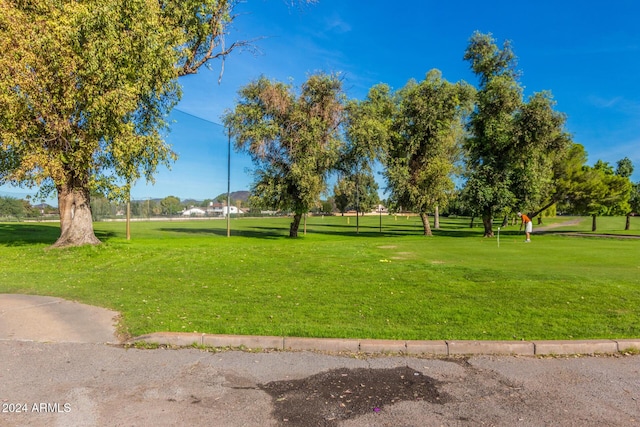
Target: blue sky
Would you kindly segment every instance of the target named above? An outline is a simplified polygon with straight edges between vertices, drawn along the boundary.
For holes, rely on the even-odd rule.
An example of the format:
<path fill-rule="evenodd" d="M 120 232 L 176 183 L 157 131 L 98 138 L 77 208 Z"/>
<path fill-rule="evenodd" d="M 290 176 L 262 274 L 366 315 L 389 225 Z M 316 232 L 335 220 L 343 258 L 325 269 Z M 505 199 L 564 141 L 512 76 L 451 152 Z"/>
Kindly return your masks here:
<path fill-rule="evenodd" d="M 410 78 L 421 80 L 430 69 L 439 68 L 448 81 L 464 80 L 476 86 L 477 80 L 462 57 L 473 31 L 492 33 L 499 44 L 509 39 L 516 54 L 526 95 L 543 90 L 551 91 L 557 103 L 556 109 L 568 115 L 566 127 L 576 141 L 586 147 L 590 165 L 599 159 L 613 163 L 627 155 L 637 168 L 632 179 L 640 182 L 640 32 L 640 3 L 635 0 L 616 0 L 606 3 L 568 0 L 508 1 L 458 1 L 404 0 L 390 1 L 322 0 L 310 5 L 291 4 L 291 0 L 249 0 L 238 7 L 238 16 L 228 40 L 262 38 L 254 43 L 259 52 L 237 52 L 227 58 L 222 82 L 218 84 L 219 64 L 182 80 L 184 91 L 182 100 L 172 115 L 173 125 L 168 140 L 180 157 L 169 172 L 164 167 L 158 171 L 156 185 L 138 183 L 131 194 L 133 198 L 176 196 L 200 199 L 213 197 L 227 190 L 227 139 L 220 124 L 224 110 L 233 108 L 238 88 L 263 75 L 299 86 L 309 74 L 317 71 L 342 73 L 347 96 L 362 99 L 372 85 L 385 82 L 395 89 L 403 87 Z M 251 181 L 249 160 L 244 155 L 232 153 L 231 191 L 248 189 Z M 25 191 L 0 186 L 0 194 Z"/>

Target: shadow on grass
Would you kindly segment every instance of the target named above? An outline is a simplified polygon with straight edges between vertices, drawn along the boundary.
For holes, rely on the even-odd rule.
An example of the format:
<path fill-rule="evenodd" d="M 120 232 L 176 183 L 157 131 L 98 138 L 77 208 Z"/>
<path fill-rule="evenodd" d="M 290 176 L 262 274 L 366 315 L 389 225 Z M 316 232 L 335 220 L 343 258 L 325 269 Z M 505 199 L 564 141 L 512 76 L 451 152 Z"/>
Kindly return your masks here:
<path fill-rule="evenodd" d="M 378 226 L 362 225 L 357 228 L 354 226 L 346 227 L 341 225 L 323 224 L 315 224 L 308 226 L 307 230 L 308 234 L 314 234 L 332 236 L 340 236 L 369 238 L 390 237 L 423 236 L 423 228 L 420 226 L 384 226 L 381 228 Z M 437 230 L 432 230 L 433 236 L 437 236 L 456 237 L 460 238 L 465 237 L 481 237 L 483 231 L 467 229 L 441 229 Z M 287 230 L 281 231 L 286 234 Z M 302 234 L 302 229 L 299 233 Z"/>
<path fill-rule="evenodd" d="M 288 231 L 284 229 L 280 229 L 269 227 L 255 227 L 255 229 L 231 229 L 231 237 L 237 236 L 253 238 L 272 239 L 287 237 Z M 159 229 L 160 231 L 199 235 L 214 235 L 223 237 L 227 236 L 227 229 L 211 228 L 170 228 L 164 227 Z"/>
<path fill-rule="evenodd" d="M 381 229 L 379 225 L 359 225 L 359 232 L 356 232 L 356 225 L 347 226 L 334 224 L 313 224 L 310 228 L 310 232 L 320 234 L 350 236 L 373 237 L 388 236 L 386 237 L 399 236 L 410 236 L 423 235 L 424 231 L 422 224 L 411 224 L 395 225 L 383 224 Z M 454 226 L 438 229 L 432 229 L 433 236 L 460 237 L 482 237 L 482 229 L 470 229 L 465 226 Z"/>
<path fill-rule="evenodd" d="M 53 244 L 60 236 L 60 228 L 58 224 L 42 223 L 4 223 L 0 225 L 0 245 L 9 246 L 24 246 L 36 244 Z M 95 234 L 98 239 L 104 242 L 116 235 L 111 232 L 99 231 L 95 231 Z"/>
<path fill-rule="evenodd" d="M 388 237 L 423 236 L 423 228 L 421 223 L 383 223 L 382 227 L 376 222 L 369 221 L 359 225 L 358 230 L 355 223 L 349 224 L 324 223 L 319 221 L 310 221 L 307 225 L 307 234 L 370 238 Z M 239 237 L 265 239 L 287 239 L 289 232 L 289 224 L 284 222 L 280 225 L 245 225 L 238 228 L 231 227 L 231 237 Z M 444 225 L 441 229 L 431 229 L 434 236 L 462 238 L 469 237 L 482 237 L 483 227 L 468 228 L 467 224 L 452 223 Z M 194 228 L 188 227 L 175 226 L 171 227 L 162 227 L 157 230 L 163 232 L 189 235 L 213 236 L 226 237 L 227 233 L 226 227 L 198 227 Z M 300 224 L 299 233 L 300 238 L 304 235 L 304 224 Z"/>
<path fill-rule="evenodd" d="M 418 234 L 415 230 L 411 229 L 402 230 L 394 228 L 393 232 L 383 229 L 381 234 L 378 227 L 360 226 L 360 230 L 357 234 L 355 225 L 351 231 L 343 226 L 313 224 L 307 227 L 307 234 L 314 234 L 355 237 L 374 237 L 398 235 L 413 235 Z M 252 238 L 269 239 L 277 239 L 288 238 L 289 228 L 276 228 L 265 226 L 256 226 L 249 229 L 231 229 L 231 236 Z M 198 235 L 213 235 L 226 237 L 227 233 L 226 229 L 208 228 L 160 228 L 161 231 Z M 298 233 L 302 238 L 304 231 L 301 226 Z"/>
<path fill-rule="evenodd" d="M 106 231 L 102 231 L 94 230 L 95 235 L 101 242 L 105 242 L 112 238 L 117 236 L 117 234 L 113 232 Z"/>
<path fill-rule="evenodd" d="M 58 225 L 34 223 L 5 223 L 0 225 L 0 244 L 7 246 L 21 246 L 35 244 L 52 244 L 57 240 L 60 235 L 60 229 Z"/>
<path fill-rule="evenodd" d="M 483 237 L 484 233 L 484 229 L 470 229 L 442 229 L 432 230 L 434 236 L 450 237 L 457 238 Z"/>

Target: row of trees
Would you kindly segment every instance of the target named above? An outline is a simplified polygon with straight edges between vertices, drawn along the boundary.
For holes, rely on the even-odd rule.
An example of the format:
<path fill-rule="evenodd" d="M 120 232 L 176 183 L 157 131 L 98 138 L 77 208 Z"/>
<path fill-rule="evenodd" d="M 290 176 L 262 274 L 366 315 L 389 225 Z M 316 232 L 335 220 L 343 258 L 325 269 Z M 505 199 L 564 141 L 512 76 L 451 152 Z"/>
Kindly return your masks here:
<path fill-rule="evenodd" d="M 625 214 L 640 210 L 633 198 L 630 178 L 633 168 L 629 159 L 620 160 L 617 171 L 601 160 L 588 167 L 584 148 L 574 142 L 564 127 L 566 117 L 554 109 L 555 103 L 549 92 L 535 93 L 525 99 L 516 66 L 515 56 L 508 42 L 499 47 L 490 34 L 474 33 L 464 55 L 478 79 L 478 88 L 463 82 L 449 83 L 438 70 L 430 71 L 422 82 L 412 81 L 394 93 L 384 83 L 371 88 L 365 100 L 346 100 L 339 75 L 313 74 L 297 92 L 289 85 L 262 77 L 240 89 L 240 100 L 234 109 L 226 113 L 224 120 L 235 140 L 235 149 L 247 152 L 256 166 L 252 200 L 254 205 L 294 212 L 289 236 L 296 237 L 301 217 L 317 203 L 331 173 L 338 172 L 338 181 L 334 188 L 335 201 L 341 211 L 345 206 L 369 207 L 378 191 L 371 171 L 375 160 L 381 163 L 389 194 L 388 204 L 392 209 L 416 212 L 421 216 L 425 235 L 431 234 L 428 215 L 447 205 L 454 194 L 454 176 L 464 182 L 458 201 L 469 214 L 482 217 L 485 237 L 492 237 L 495 215 L 509 215 L 521 210 L 536 216 L 554 204 L 574 213 L 593 215 L 594 223 L 598 214 Z"/>
<path fill-rule="evenodd" d="M 58 209 L 43 203 L 34 207 L 29 200 L 0 196 L 0 217 L 6 217 L 19 219 L 24 218 L 36 218 L 58 214 Z M 130 201 L 131 215 L 139 217 L 145 217 L 165 215 L 169 216 L 179 214 L 187 205 L 181 202 L 180 199 L 174 196 L 169 196 L 162 199 Z M 111 200 L 101 195 L 95 194 L 91 196 L 91 211 L 93 220 L 115 217 L 119 215 L 123 215 L 126 210 L 126 203 Z"/>
<path fill-rule="evenodd" d="M 0 217 L 25 218 L 41 216 L 41 210 L 30 205 L 29 201 L 5 196 L 0 196 Z"/>
<path fill-rule="evenodd" d="M 217 203 L 226 204 L 226 193 L 223 197 L 218 197 L 214 199 L 206 199 L 202 201 L 188 200 L 182 200 L 178 197 L 173 195 L 158 199 L 134 200 L 130 201 L 129 206 L 131 217 L 147 218 L 155 216 L 172 216 L 179 215 L 186 209 L 193 207 L 207 208 L 212 203 Z M 91 200 L 91 209 L 94 220 L 122 215 L 126 212 L 126 203 L 110 200 L 104 196 L 94 195 Z M 231 202 L 233 206 L 242 207 L 245 203 L 244 199 L 233 198 L 232 194 Z"/>
<path fill-rule="evenodd" d="M 136 217 L 148 218 L 154 216 L 172 216 L 180 214 L 186 206 L 175 196 L 168 196 L 162 199 L 134 200 L 129 203 L 129 207 L 131 216 Z M 125 215 L 127 207 L 125 203 L 110 200 L 103 196 L 93 195 L 91 199 L 91 212 L 94 221 L 106 218 L 111 218 Z"/>
<path fill-rule="evenodd" d="M 385 84 L 373 87 L 364 101 L 346 100 L 339 77 L 314 74 L 297 93 L 290 86 L 263 78 L 242 88 L 240 104 L 224 118 L 239 149 L 249 151 L 257 166 L 253 192 L 255 201 L 265 206 L 295 212 L 290 234 L 295 237 L 300 219 L 319 199 L 330 173 L 339 172 L 344 196 L 354 190 L 358 205 L 365 206 L 372 184 L 370 177 L 374 158 L 383 164 L 393 206 L 418 211 L 428 227 L 427 213 L 446 203 L 453 187 L 452 172 L 460 172 L 467 185 L 466 196 L 484 219 L 486 235 L 492 235 L 491 218 L 511 206 L 532 210 L 555 199 L 568 200 L 593 214 L 600 213 L 628 193 L 626 183 L 613 194 L 609 189 L 617 181 L 601 166 L 581 177 L 592 191 L 575 193 L 576 186 L 562 184 L 570 172 L 561 171 L 574 144 L 563 129 L 564 116 L 554 111 L 552 97 L 545 92 L 524 100 L 517 78 L 514 56 L 508 44 L 499 49 L 490 35 L 474 34 L 465 55 L 480 80 L 477 89 L 463 82 L 450 84 L 435 70 L 422 82 L 412 82 L 394 94 Z M 103 194 L 112 199 L 125 199 L 132 185 L 143 176 L 151 182 L 158 165 L 169 165 L 177 157 L 163 138 L 166 117 L 181 97 L 179 78 L 194 73 L 214 59 L 222 59 L 249 42 L 226 43 L 226 35 L 235 18 L 236 0 L 87 0 L 0 0 L 0 161 L 0 182 L 40 187 L 42 199 L 51 191 L 57 192 L 62 232 L 54 247 L 99 243 L 92 226 L 91 194 Z M 607 191 L 591 177 L 602 175 Z M 589 195 L 600 197 L 598 204 Z"/>

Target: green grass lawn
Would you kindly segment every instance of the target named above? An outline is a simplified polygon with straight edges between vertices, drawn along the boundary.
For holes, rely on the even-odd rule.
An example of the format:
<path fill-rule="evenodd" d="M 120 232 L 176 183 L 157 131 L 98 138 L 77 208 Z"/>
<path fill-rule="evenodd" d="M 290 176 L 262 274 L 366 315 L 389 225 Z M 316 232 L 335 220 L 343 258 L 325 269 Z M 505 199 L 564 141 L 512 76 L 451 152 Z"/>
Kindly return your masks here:
<path fill-rule="evenodd" d="M 306 237 L 287 239 L 289 218 L 232 219 L 232 238 L 226 238 L 226 220 L 132 222 L 132 241 L 124 239 L 124 222 L 96 222 L 96 233 L 104 245 L 60 250 L 46 250 L 59 234 L 57 223 L 0 223 L 0 293 L 20 293 L 56 296 L 121 311 L 124 330 L 132 335 L 163 331 L 290 336 L 406 339 L 579 339 L 640 337 L 640 239 L 578 238 L 554 233 L 590 231 L 591 218 L 581 218 L 580 224 L 554 228 L 552 233 L 532 236 L 532 243 L 525 244 L 517 225 L 501 229 L 500 240 L 483 238 L 479 220 L 472 230 L 467 219 L 442 219 L 442 230 L 434 230 L 434 237 L 422 237 L 419 217 L 382 217 L 382 233 L 378 216 L 360 217 L 360 234 L 355 233 L 355 217 L 309 217 Z M 624 228 L 624 218 L 598 218 L 599 232 L 614 233 Z M 633 218 L 631 234 L 640 235 L 640 218 Z M 545 226 L 575 218 L 545 219 Z"/>

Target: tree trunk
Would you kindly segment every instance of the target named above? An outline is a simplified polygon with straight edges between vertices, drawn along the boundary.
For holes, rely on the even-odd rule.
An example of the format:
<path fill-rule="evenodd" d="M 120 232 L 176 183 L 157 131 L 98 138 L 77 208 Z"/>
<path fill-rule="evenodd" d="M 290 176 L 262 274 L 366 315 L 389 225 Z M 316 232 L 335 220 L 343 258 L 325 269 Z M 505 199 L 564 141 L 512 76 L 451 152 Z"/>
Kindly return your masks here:
<path fill-rule="evenodd" d="M 532 219 L 537 216 L 539 215 L 550 207 L 558 201 L 554 198 L 544 206 L 537 211 L 534 212 L 529 215 L 530 219 Z"/>
<path fill-rule="evenodd" d="M 508 224 L 508 216 L 506 213 L 503 219 L 502 225 L 501 225 L 503 228 L 507 226 Z"/>
<path fill-rule="evenodd" d="M 494 237 L 494 234 L 492 228 L 492 220 L 493 218 L 492 213 L 490 209 L 485 209 L 482 215 L 482 219 L 484 228 L 484 237 Z"/>
<path fill-rule="evenodd" d="M 592 232 L 595 232 L 597 228 L 596 225 L 596 219 L 597 215 L 596 214 L 592 214 Z"/>
<path fill-rule="evenodd" d="M 473 216 L 471 216 L 470 223 L 469 227 L 473 229 L 474 227 L 474 223 L 475 217 Z"/>
<path fill-rule="evenodd" d="M 543 223 L 541 214 L 540 216 L 538 216 L 537 224 L 540 225 L 544 224 Z"/>
<path fill-rule="evenodd" d="M 71 185 L 67 184 L 57 186 L 61 233 L 59 239 L 51 246 L 55 248 L 88 245 L 96 245 L 101 243 L 94 234 L 89 191 L 85 186 L 79 185 Z"/>
<path fill-rule="evenodd" d="M 630 230 L 630 219 L 631 215 L 627 213 L 626 218 L 625 230 Z"/>
<path fill-rule="evenodd" d="M 301 219 L 303 215 L 299 213 L 295 213 L 293 219 L 293 220 L 290 225 L 290 232 L 289 237 L 293 238 L 297 238 L 298 236 L 298 231 Z"/>
<path fill-rule="evenodd" d="M 430 226 L 428 216 L 428 214 L 424 213 L 420 213 L 420 216 L 422 220 L 424 231 L 424 235 L 427 236 L 432 236 L 432 232 Z"/>
<path fill-rule="evenodd" d="M 435 207 L 434 216 L 434 229 L 438 230 L 439 228 L 440 230 L 439 212 L 439 207 L 437 206 Z"/>

